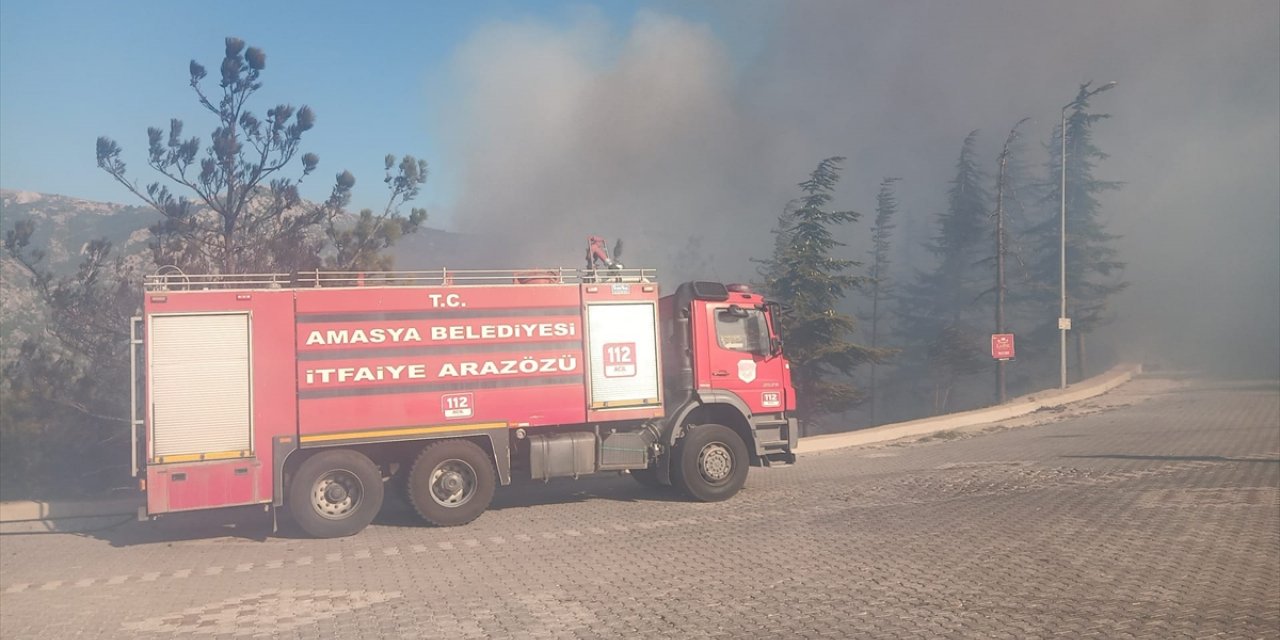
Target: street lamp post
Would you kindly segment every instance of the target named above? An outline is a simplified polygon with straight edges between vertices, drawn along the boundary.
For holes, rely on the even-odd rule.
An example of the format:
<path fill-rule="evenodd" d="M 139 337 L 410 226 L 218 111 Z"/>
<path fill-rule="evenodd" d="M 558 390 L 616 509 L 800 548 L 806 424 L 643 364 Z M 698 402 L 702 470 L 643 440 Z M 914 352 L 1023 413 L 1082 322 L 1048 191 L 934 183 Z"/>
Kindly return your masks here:
<path fill-rule="evenodd" d="M 1067 332 L 1070 327 L 1070 320 L 1067 316 L 1066 267 L 1066 139 L 1066 111 L 1080 104 L 1092 96 L 1117 86 L 1117 81 L 1112 81 L 1091 91 L 1082 93 L 1074 100 L 1061 108 L 1060 132 L 1061 146 L 1060 169 L 1060 198 L 1061 202 L 1060 215 L 1060 311 L 1058 323 L 1060 334 L 1060 389 L 1067 388 Z"/>

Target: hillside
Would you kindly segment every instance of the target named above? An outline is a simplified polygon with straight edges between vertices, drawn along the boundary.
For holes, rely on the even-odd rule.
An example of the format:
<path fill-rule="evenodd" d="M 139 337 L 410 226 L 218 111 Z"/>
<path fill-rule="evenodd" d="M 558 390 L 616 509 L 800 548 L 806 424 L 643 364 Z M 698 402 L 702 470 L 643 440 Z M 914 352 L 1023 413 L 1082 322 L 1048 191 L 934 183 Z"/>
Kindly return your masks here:
<path fill-rule="evenodd" d="M 32 245 L 45 253 L 44 264 L 60 275 L 73 272 L 79 264 L 82 250 L 92 240 L 106 236 L 117 250 L 140 257 L 146 248 L 147 232 L 145 227 L 153 221 L 153 214 L 141 207 L 90 201 L 58 195 L 0 189 L 0 223 L 6 233 L 19 220 L 33 220 L 36 224 Z M 5 254 L 0 260 L 0 342 L 3 346 L 6 358 L 12 355 L 24 339 L 34 334 L 43 323 L 45 311 L 31 287 L 30 275 L 24 267 Z"/>
<path fill-rule="evenodd" d="M 147 251 L 148 226 L 157 221 L 159 215 L 147 207 L 90 201 L 59 195 L 0 189 L 0 224 L 6 232 L 19 220 L 33 220 L 37 224 L 32 246 L 46 253 L 45 264 L 60 275 L 72 273 L 78 267 L 82 250 L 92 240 L 103 237 L 111 241 L 115 250 L 131 257 L 149 272 L 150 257 Z M 493 256 L 512 256 L 509 252 L 495 250 L 495 241 L 424 227 L 417 233 L 401 239 L 394 252 L 398 269 L 460 268 L 492 268 L 520 265 L 492 264 Z M 0 260 L 0 341 L 6 359 L 11 358 L 24 339 L 38 332 L 44 321 L 44 309 L 31 287 L 30 276 L 26 269 L 6 254 Z"/>
<path fill-rule="evenodd" d="M 146 227 L 155 221 L 156 215 L 148 208 L 90 201 L 63 196 L 22 191 L 0 190 L 0 218 L 6 231 L 18 220 L 30 219 L 36 221 L 35 245 L 46 251 L 46 261 L 57 273 L 64 273 L 74 269 L 78 263 L 80 252 L 89 241 L 102 237 L 109 239 L 117 249 L 129 253 L 135 253 L 145 249 L 147 234 Z"/>

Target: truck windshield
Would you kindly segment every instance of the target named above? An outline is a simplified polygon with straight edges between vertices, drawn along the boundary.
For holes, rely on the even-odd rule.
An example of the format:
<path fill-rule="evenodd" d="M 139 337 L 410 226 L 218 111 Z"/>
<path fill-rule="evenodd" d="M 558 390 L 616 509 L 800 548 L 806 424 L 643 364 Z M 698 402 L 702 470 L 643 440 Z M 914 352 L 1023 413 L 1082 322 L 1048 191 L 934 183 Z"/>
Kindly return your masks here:
<path fill-rule="evenodd" d="M 769 337 L 766 320 L 762 311 L 751 309 L 734 311 L 723 309 L 716 313 L 716 329 L 719 346 L 725 349 L 760 354 L 768 353 Z"/>

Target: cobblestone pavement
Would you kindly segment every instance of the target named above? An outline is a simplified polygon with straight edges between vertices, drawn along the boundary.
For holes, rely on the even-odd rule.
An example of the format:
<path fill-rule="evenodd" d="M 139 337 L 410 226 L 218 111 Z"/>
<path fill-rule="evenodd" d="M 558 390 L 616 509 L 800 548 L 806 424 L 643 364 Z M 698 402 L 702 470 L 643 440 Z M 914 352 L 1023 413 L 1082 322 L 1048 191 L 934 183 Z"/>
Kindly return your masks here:
<path fill-rule="evenodd" d="M 494 509 L 466 528 L 421 527 L 403 505 L 391 504 L 373 527 L 350 539 L 316 540 L 273 534 L 261 511 L 191 516 L 152 523 L 127 523 L 93 533 L 0 536 L 0 637 L 9 638 L 279 637 L 284 638 L 593 638 L 597 637 L 850 638 L 946 637 L 987 638 L 1280 638 L 1280 385 L 1196 381 L 1181 389 L 1153 393 L 1150 381 L 1137 380 L 1106 396 L 1112 407 L 1084 416 L 1051 416 L 1048 424 L 815 454 L 786 469 L 753 469 L 743 493 L 727 503 L 694 505 L 613 476 L 501 490 Z"/>

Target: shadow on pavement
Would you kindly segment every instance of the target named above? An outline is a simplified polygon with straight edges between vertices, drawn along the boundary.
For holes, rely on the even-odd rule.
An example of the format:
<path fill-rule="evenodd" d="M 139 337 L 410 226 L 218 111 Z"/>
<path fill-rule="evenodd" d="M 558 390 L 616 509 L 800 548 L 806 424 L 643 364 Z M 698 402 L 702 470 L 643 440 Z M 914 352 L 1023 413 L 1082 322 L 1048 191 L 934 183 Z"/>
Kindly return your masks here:
<path fill-rule="evenodd" d="M 1192 386 L 1191 390 L 1198 392 L 1226 392 L 1257 391 L 1274 393 L 1280 391 L 1280 380 L 1255 380 L 1241 379 L 1237 380 L 1227 379 L 1205 379 Z"/>
<path fill-rule="evenodd" d="M 678 490 L 669 487 L 648 488 L 627 477 L 606 475 L 584 477 L 576 480 L 572 478 L 557 478 L 546 482 L 529 480 L 513 481 L 512 485 L 500 489 L 491 508 L 498 510 L 506 508 L 583 502 L 595 499 L 623 502 L 665 502 L 682 500 Z"/>
<path fill-rule="evenodd" d="M 1197 456 L 1147 455 L 1125 454 L 1094 454 L 1092 455 L 1064 455 L 1063 458 L 1108 459 L 1138 460 L 1175 461 L 1235 462 L 1260 463 L 1280 464 L 1280 458 L 1249 458 L 1205 455 Z"/>
<path fill-rule="evenodd" d="M 224 538 L 261 542 L 273 537 L 271 514 L 260 505 L 171 514 L 149 521 L 138 521 L 134 515 L 116 515 L 5 523 L 0 528 L 0 538 L 11 537 L 49 535 L 72 535 L 103 540 L 116 547 Z"/>
<path fill-rule="evenodd" d="M 678 490 L 670 488 L 646 488 L 629 478 L 608 474 L 585 476 L 577 480 L 570 478 L 556 478 L 546 482 L 514 479 L 511 485 L 499 487 L 488 510 L 493 511 L 603 500 L 617 502 L 670 502 L 684 500 Z M 382 511 L 374 521 L 377 525 L 408 527 L 429 527 L 416 514 L 404 494 L 403 487 L 389 486 Z"/>
<path fill-rule="evenodd" d="M 169 514 L 147 521 L 138 522 L 133 516 L 99 517 L 94 526 L 65 529 L 38 529 L 0 533 L 5 536 L 63 534 L 83 536 L 103 540 L 116 547 L 221 539 L 262 543 L 274 540 L 311 539 L 290 520 L 285 509 L 278 510 L 276 528 L 273 532 L 272 514 L 261 505 Z M 593 475 L 575 481 L 571 478 L 557 478 L 548 482 L 517 480 L 507 487 L 499 487 L 489 511 L 493 511 L 602 500 L 624 502 L 659 502 L 684 500 L 677 491 L 669 488 L 655 489 L 646 488 L 626 477 Z M 402 488 L 388 482 L 383 508 L 372 524 L 381 526 L 426 528 L 430 527 L 419 518 L 403 494 Z"/>

